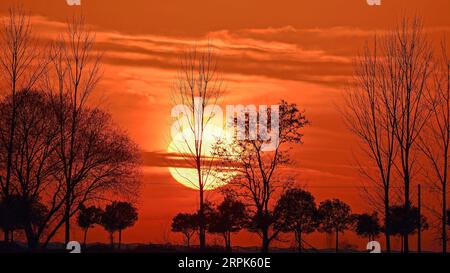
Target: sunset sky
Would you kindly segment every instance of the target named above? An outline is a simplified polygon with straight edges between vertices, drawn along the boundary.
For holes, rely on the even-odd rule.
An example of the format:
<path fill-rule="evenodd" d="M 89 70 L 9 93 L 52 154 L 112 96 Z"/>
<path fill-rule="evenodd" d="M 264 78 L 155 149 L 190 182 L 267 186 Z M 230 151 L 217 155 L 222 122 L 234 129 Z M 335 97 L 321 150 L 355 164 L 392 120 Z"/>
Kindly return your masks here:
<path fill-rule="evenodd" d="M 31 12 L 35 33 L 45 40 L 64 30 L 67 18 L 82 10 L 87 22 L 97 34 L 97 49 L 103 52 L 103 78 L 91 102 L 109 111 L 118 125 L 125 129 L 142 150 L 144 159 L 143 187 L 138 206 L 140 219 L 134 227 L 124 232 L 124 242 L 181 243 L 181 235 L 170 232 L 171 218 L 179 212 L 193 212 L 198 202 L 196 191 L 186 188 L 171 177 L 165 157 L 170 140 L 170 127 L 173 121 L 170 115 L 171 105 L 169 99 L 170 86 L 176 76 L 178 57 L 188 48 L 210 42 L 220 53 L 220 70 L 223 74 L 228 92 L 223 104 L 276 104 L 280 99 L 299 104 L 312 124 L 304 130 L 304 144 L 295 148 L 291 154 L 297 165 L 289 167 L 299 185 L 303 185 L 315 195 L 317 203 L 328 198 L 339 198 L 351 205 L 354 212 L 372 211 L 359 188 L 361 181 L 352 157 L 358 147 L 342 121 L 338 108 L 342 103 L 342 94 L 351 76 L 353 59 L 364 43 L 392 28 L 401 16 L 418 14 L 423 17 L 427 34 L 438 42 L 441 35 L 450 35 L 450 0 L 382 0 L 382 6 L 368 6 L 365 0 L 219 0 L 81 0 L 82 7 L 69 7 L 64 0 L 23 0 L 23 7 Z M 238 235 L 233 243 L 245 246 L 259 245 L 258 236 L 244 233 Z M 327 246 L 326 235 L 315 234 L 306 238 L 315 247 Z M 434 230 L 425 235 L 424 248 L 435 250 L 439 248 L 434 238 Z M 89 240 L 107 241 L 107 234 L 100 228 L 96 228 Z M 0 16 L 5 16 L 8 8 L 18 1 L 0 0 Z M 350 233 L 343 236 L 342 243 L 348 241 L 360 248 L 364 247 L 363 241 L 354 241 L 355 236 Z M 207 195 L 213 200 L 221 197 L 216 192 Z M 81 231 L 74 230 L 75 239 L 82 239 Z M 395 238 L 394 248 L 401 243 Z M 275 246 L 287 246 L 278 241 Z M 211 236 L 211 241 L 220 239 Z"/>

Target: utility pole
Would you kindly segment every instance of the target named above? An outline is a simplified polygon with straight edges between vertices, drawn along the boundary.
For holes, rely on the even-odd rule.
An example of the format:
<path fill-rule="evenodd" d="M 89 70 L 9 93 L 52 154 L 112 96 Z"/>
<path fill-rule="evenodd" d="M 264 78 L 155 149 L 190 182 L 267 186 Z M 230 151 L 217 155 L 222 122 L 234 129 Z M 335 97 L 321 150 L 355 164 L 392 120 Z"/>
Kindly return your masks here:
<path fill-rule="evenodd" d="M 417 249 L 418 253 L 421 253 L 421 186 L 422 185 L 418 184 L 418 220 L 418 244 Z"/>

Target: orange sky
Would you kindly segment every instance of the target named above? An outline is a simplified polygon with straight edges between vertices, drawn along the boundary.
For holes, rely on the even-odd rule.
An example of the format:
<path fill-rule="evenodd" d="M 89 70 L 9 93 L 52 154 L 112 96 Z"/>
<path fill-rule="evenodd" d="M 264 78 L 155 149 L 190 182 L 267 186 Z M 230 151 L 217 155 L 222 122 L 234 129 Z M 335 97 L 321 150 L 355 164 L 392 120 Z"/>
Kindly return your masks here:
<path fill-rule="evenodd" d="M 98 48 L 104 52 L 104 77 L 93 100 L 112 113 L 115 121 L 129 132 L 145 153 L 144 187 L 139 205 L 140 220 L 135 227 L 125 232 L 124 240 L 128 242 L 180 242 L 180 236 L 169 232 L 171 219 L 178 212 L 196 210 L 196 191 L 185 188 L 171 178 L 163 159 L 168 143 L 171 122 L 169 98 L 170 84 L 174 78 L 178 55 L 187 47 L 207 41 L 220 48 L 221 66 L 229 93 L 225 100 L 225 104 L 274 104 L 282 98 L 305 109 L 312 125 L 305 130 L 304 145 L 293 150 L 293 157 L 298 164 L 291 169 L 299 183 L 306 184 L 319 202 L 327 198 L 340 198 L 351 205 L 356 213 L 370 210 L 357 187 L 360 183 L 352 158 L 355 147 L 354 140 L 346 130 L 337 110 L 341 100 L 343 87 L 351 74 L 352 59 L 366 40 L 390 28 L 402 14 L 418 14 L 423 16 L 428 33 L 434 38 L 450 31 L 450 0 L 383 0 L 380 7 L 369 7 L 364 0 L 191 0 L 114 0 L 81 0 L 83 12 L 87 21 L 97 32 Z M 67 6 L 64 0 L 23 0 L 24 7 L 31 12 L 36 33 L 45 38 L 62 30 L 67 18 L 80 9 Z M 259 245 L 256 235 L 241 234 L 235 243 L 246 245 Z M 310 238 L 316 246 L 325 246 L 325 235 L 317 234 Z M 0 15 L 4 16 L 7 9 L 15 0 L 1 0 Z M 433 232 L 429 232 L 425 245 L 429 249 L 438 249 L 436 242 L 431 239 Z M 107 236 L 100 228 L 94 231 L 97 240 L 106 240 Z M 74 236 L 81 240 L 81 233 L 74 231 Z M 345 235 L 343 241 L 352 239 L 351 235 Z"/>

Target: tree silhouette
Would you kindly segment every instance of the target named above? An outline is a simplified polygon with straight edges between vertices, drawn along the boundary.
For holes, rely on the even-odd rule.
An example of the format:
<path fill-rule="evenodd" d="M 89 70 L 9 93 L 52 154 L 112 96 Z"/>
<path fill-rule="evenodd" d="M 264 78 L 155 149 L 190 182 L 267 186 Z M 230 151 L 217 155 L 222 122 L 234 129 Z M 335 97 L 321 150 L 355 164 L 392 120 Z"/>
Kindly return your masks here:
<path fill-rule="evenodd" d="M 24 228 L 29 247 L 38 247 L 42 242 L 45 247 L 62 226 L 66 226 L 66 240 L 69 240 L 70 219 L 84 203 L 98 199 L 103 199 L 106 194 L 118 194 L 125 198 L 131 198 L 137 195 L 138 188 L 137 177 L 139 165 L 139 149 L 112 121 L 110 115 L 96 108 L 88 107 L 86 101 L 98 80 L 98 56 L 91 52 L 94 43 L 93 36 L 83 25 L 82 20 L 69 23 L 67 35 L 52 45 L 50 54 L 43 54 L 41 44 L 32 36 L 30 19 L 18 8 L 11 10 L 0 31 L 0 87 L 6 91 L 0 102 L 0 196 L 5 202 L 14 195 L 19 195 L 24 204 L 41 203 L 48 210 L 40 225 L 27 221 Z M 5 241 L 9 240 L 9 220 L 5 218 L 12 213 L 6 213 L 3 221 Z M 42 87 L 42 90 L 34 90 L 33 87 Z"/>
<path fill-rule="evenodd" d="M 177 134 L 181 136 L 181 141 L 183 144 L 176 147 L 178 155 L 185 165 L 196 170 L 196 179 L 191 179 L 185 176 L 182 177 L 199 192 L 199 233 L 200 249 L 204 252 L 206 245 L 206 231 L 204 210 L 205 204 L 204 192 L 214 186 L 215 179 L 211 175 L 213 168 L 215 157 L 208 156 L 205 154 L 210 148 L 205 140 L 205 134 L 213 125 L 214 112 L 209 110 L 215 107 L 218 107 L 217 103 L 222 96 L 224 91 L 222 84 L 222 80 L 218 68 L 218 58 L 211 45 L 206 48 L 199 50 L 195 48 L 188 50 L 180 59 L 180 65 L 177 77 L 172 92 L 173 105 L 178 108 L 177 110 L 183 114 L 183 118 L 178 120 L 175 125 L 177 128 Z"/>
<path fill-rule="evenodd" d="M 380 233 L 382 229 L 379 223 L 378 215 L 375 211 L 372 215 L 364 213 L 365 214 L 358 214 L 354 215 L 355 221 L 355 232 L 360 236 L 366 238 L 370 241 L 374 240 Z"/>
<path fill-rule="evenodd" d="M 16 120 L 14 138 L 15 145 L 12 153 L 11 176 L 10 182 L 11 188 L 9 195 L 19 195 L 24 202 L 32 204 L 37 200 L 47 207 L 48 211 L 41 225 L 37 226 L 29 221 L 25 223 L 24 230 L 29 246 L 36 249 L 42 241 L 44 246 L 50 241 L 65 221 L 62 212 L 64 208 L 66 192 L 64 188 L 65 179 L 60 179 L 63 172 L 60 157 L 57 151 L 60 144 L 58 135 L 59 131 L 57 117 L 53 111 L 49 110 L 53 108 L 53 100 L 47 93 L 33 90 L 22 90 L 16 93 L 15 112 Z M 136 194 L 138 184 L 135 179 L 139 161 L 137 147 L 113 123 L 109 115 L 99 110 L 85 109 L 79 122 L 82 126 L 77 132 L 77 162 L 84 165 L 79 170 L 80 177 L 76 181 L 78 186 L 73 189 L 71 200 L 72 204 L 81 205 L 85 202 L 102 198 L 105 194 L 113 192 L 126 197 L 132 193 Z M 6 96 L 0 102 L 0 143 L 9 134 L 8 124 L 13 106 L 11 96 Z M 0 161 L 7 161 L 7 146 L 0 144 Z M 72 210 L 71 216 L 78 212 L 78 207 Z"/>
<path fill-rule="evenodd" d="M 48 222 L 59 216 L 57 212 L 57 206 L 52 204 L 51 201 L 58 202 L 58 197 L 60 193 L 56 184 L 59 184 L 54 179 L 60 169 L 54 153 L 56 143 L 55 139 L 56 133 L 56 119 L 49 110 L 50 106 L 50 100 L 48 95 L 42 92 L 25 89 L 15 93 L 16 102 L 14 107 L 11 96 L 4 97 L 0 102 L 0 134 L 2 138 L 9 133 L 6 125 L 10 122 L 9 115 L 13 108 L 15 108 L 15 117 L 16 121 L 14 135 L 14 147 L 12 152 L 11 175 L 10 184 L 12 187 L 10 191 L 10 196 L 15 195 L 25 204 L 34 204 L 39 200 L 44 203 L 48 209 L 48 213 L 44 221 L 41 226 L 36 226 L 30 221 L 24 223 L 24 231 L 30 248 L 36 248 L 40 239 L 44 234 L 44 230 L 48 228 Z M 7 147 L 0 145 L 0 160 L 6 160 L 7 154 Z M 31 210 L 32 206 L 24 206 Z"/>
<path fill-rule="evenodd" d="M 116 221 L 118 217 L 115 210 L 113 209 L 111 205 L 107 205 L 106 208 L 103 213 L 101 219 L 101 224 L 108 233 L 109 233 L 111 248 L 114 248 L 114 234 L 118 229 Z"/>
<path fill-rule="evenodd" d="M 321 202 L 318 209 L 319 223 L 319 231 L 329 233 L 335 232 L 335 243 L 335 249 L 337 253 L 339 249 L 339 233 L 345 231 L 350 228 L 353 221 L 353 218 L 351 214 L 350 206 L 338 199 L 333 199 Z"/>
<path fill-rule="evenodd" d="M 86 246 L 87 235 L 90 228 L 94 227 L 95 224 L 100 224 L 101 222 L 103 212 L 102 209 L 95 207 L 97 206 L 93 206 L 85 207 L 83 204 L 80 208 L 77 219 L 77 222 L 78 226 L 82 228 L 84 232 L 83 246 Z"/>
<path fill-rule="evenodd" d="M 94 49 L 95 43 L 95 34 L 90 30 L 82 16 L 75 16 L 69 22 L 66 29 L 53 44 L 50 54 L 51 61 L 44 87 L 47 92 L 51 94 L 52 102 L 51 108 L 57 120 L 57 139 L 56 153 L 62 167 L 56 178 L 61 182 L 61 190 L 64 197 L 64 216 L 56 226 L 64 226 L 66 244 L 70 239 L 70 218 L 77 213 L 80 206 L 89 200 L 100 198 L 108 191 L 127 199 L 135 197 L 139 185 L 135 183 L 140 154 L 136 145 L 118 128 L 112 124 L 111 118 L 108 114 L 89 103 L 89 99 L 96 88 L 100 79 L 101 55 Z M 52 230 L 50 234 L 54 234 L 56 230 Z"/>
<path fill-rule="evenodd" d="M 48 210 L 45 205 L 37 201 L 30 201 L 25 199 L 19 195 L 10 195 L 7 201 L 3 200 L 0 201 L 0 218 L 5 219 L 4 214 L 10 214 L 6 217 L 8 220 L 8 226 L 10 233 L 10 241 L 13 242 L 14 240 L 14 231 L 19 230 L 26 230 L 29 226 L 33 229 L 42 225 L 45 224 L 45 220 L 48 213 Z M 33 235 L 26 231 L 28 242 L 30 247 L 34 247 L 35 240 L 27 236 Z M 0 229 L 5 230 L 4 222 L 0 221 Z"/>
<path fill-rule="evenodd" d="M 450 147 L 450 56 L 447 50 L 447 45 L 444 40 L 441 44 L 441 57 L 436 60 L 436 68 L 434 72 L 432 86 L 429 90 L 427 96 L 427 101 L 428 105 L 431 110 L 431 116 L 425 125 L 424 132 L 419 138 L 419 148 L 425 156 L 428 161 L 431 173 L 428 177 L 432 185 L 440 195 L 441 201 L 441 208 L 439 214 L 441 222 L 441 237 L 442 251 L 445 255 L 447 251 L 447 237 L 446 224 L 448 223 L 446 217 L 447 206 L 448 178 Z"/>
<path fill-rule="evenodd" d="M 384 204 L 387 249 L 389 250 L 389 198 L 393 167 L 399 169 L 402 180 L 403 190 L 403 201 L 405 206 L 411 206 L 410 190 L 417 167 L 416 160 L 421 137 L 427 124 L 431 124 L 431 108 L 427 101 L 427 94 L 430 87 L 430 81 L 434 65 L 432 57 L 433 48 L 425 36 L 421 18 L 415 17 L 411 19 L 404 17 L 393 31 L 387 33 L 381 40 L 380 47 L 375 40 L 373 50 L 366 47 L 363 56 L 357 60 L 356 79 L 356 92 L 351 92 L 348 99 L 349 113 L 347 117 L 347 122 L 352 130 L 364 144 L 364 151 L 377 170 L 377 177 L 370 174 L 371 166 L 362 168 L 366 177 L 374 183 L 376 187 L 383 191 L 381 196 L 377 193 L 369 192 L 372 197 L 383 200 Z M 438 142 L 448 147 L 448 131 L 443 130 L 443 134 L 424 134 L 431 137 L 438 137 Z M 433 158 L 442 157 L 444 147 L 440 144 L 439 153 L 428 152 Z M 406 253 L 409 249 L 408 235 L 404 235 L 403 242 Z M 444 172 L 449 167 L 439 163 L 440 174 Z M 430 141 L 426 141 L 424 147 L 430 147 Z M 440 116 L 441 120 L 445 120 L 445 116 Z"/>
<path fill-rule="evenodd" d="M 110 236 L 111 243 L 111 247 L 114 248 L 114 234 L 117 230 L 119 233 L 119 241 L 118 248 L 121 249 L 121 241 L 122 237 L 121 234 L 123 230 L 134 225 L 138 218 L 138 214 L 136 209 L 128 202 L 123 202 L 115 201 L 111 204 L 107 205 L 102 215 L 101 222 L 102 226 L 109 232 Z"/>
<path fill-rule="evenodd" d="M 128 202 L 121 202 L 117 203 L 116 208 L 117 209 L 120 216 L 118 220 L 119 238 L 119 248 L 120 250 L 122 239 L 122 231 L 127 228 L 132 227 L 138 219 L 138 214 L 137 209 Z"/>
<path fill-rule="evenodd" d="M 209 224 L 208 231 L 212 233 L 218 233 L 222 235 L 225 243 L 225 247 L 228 252 L 232 252 L 231 235 L 232 233 L 240 231 L 244 227 L 247 222 L 247 217 L 248 217 L 245 205 L 241 202 L 233 198 L 234 197 L 226 196 L 222 203 L 218 205 L 216 210 L 211 214 Z"/>
<path fill-rule="evenodd" d="M 302 235 L 313 232 L 318 227 L 317 214 L 317 210 L 314 198 L 311 193 L 301 189 L 293 188 L 295 189 L 290 189 L 283 194 L 278 201 L 275 207 L 274 212 L 277 228 L 284 232 L 294 232 L 297 245 L 300 253 L 302 252 Z"/>
<path fill-rule="evenodd" d="M 411 20 L 405 17 L 393 32 L 386 37 L 385 45 L 386 49 L 385 64 L 383 73 L 394 76 L 387 79 L 383 84 L 382 88 L 391 92 L 388 102 L 391 117 L 394 121 L 394 135 L 399 146 L 399 165 L 403 181 L 403 201 L 405 207 L 411 207 L 410 190 L 415 170 L 415 159 L 420 136 L 431 115 L 430 107 L 426 104 L 426 94 L 432 69 L 432 54 L 433 50 L 424 33 L 422 22 L 420 18 L 415 17 Z M 404 249 L 406 253 L 409 251 L 408 233 L 405 233 L 403 240 Z"/>
<path fill-rule="evenodd" d="M 10 195 L 8 199 L 0 200 L 0 228 L 4 233 L 7 229 L 9 233 L 10 231 L 9 238 L 10 242 L 14 243 L 14 232 L 17 230 L 23 229 L 23 224 L 21 220 L 19 215 L 21 214 L 19 200 L 17 195 Z"/>
<path fill-rule="evenodd" d="M 240 139 L 235 135 L 232 145 L 225 145 L 219 143 L 213 148 L 215 155 L 233 172 L 222 172 L 228 182 L 228 191 L 249 203 L 252 215 L 250 223 L 250 230 L 259 234 L 262 240 L 261 252 L 268 252 L 270 243 L 277 237 L 280 231 L 275 229 L 272 209 L 270 205 L 273 200 L 274 192 L 287 184 L 289 180 L 279 172 L 280 167 L 290 164 L 289 147 L 294 144 L 301 144 L 303 135 L 300 130 L 309 123 L 304 114 L 296 104 L 291 104 L 283 100 L 278 104 L 278 109 L 267 109 L 267 117 L 249 114 L 248 109 L 237 114 L 233 124 L 239 129 L 245 129 L 246 134 L 250 132 L 251 128 L 255 128 L 258 120 L 264 120 L 271 123 L 278 117 L 279 122 L 278 127 L 279 131 L 277 136 L 273 124 L 258 123 L 259 132 L 267 131 L 255 139 Z M 266 149 L 269 143 L 263 138 L 269 135 L 273 145 L 270 151 Z M 240 125 L 240 120 L 245 121 Z M 231 174 L 231 179 L 227 175 Z"/>
<path fill-rule="evenodd" d="M 79 178 L 83 177 L 82 173 L 88 171 L 82 168 L 83 164 L 78 158 L 78 147 L 81 143 L 77 132 L 81 127 L 83 111 L 87 108 L 86 104 L 89 97 L 96 86 L 99 80 L 100 56 L 93 51 L 93 47 L 95 43 L 95 36 L 86 26 L 83 17 L 74 16 L 68 24 L 65 32 L 59 36 L 57 41 L 53 45 L 51 51 L 51 63 L 49 71 L 48 90 L 53 95 L 54 101 L 54 105 L 53 109 L 57 117 L 59 133 L 58 136 L 59 143 L 57 153 L 60 157 L 63 168 L 59 179 L 64 181 L 65 198 L 64 209 L 65 244 L 70 241 L 70 219 L 73 214 L 73 209 L 77 210 L 82 203 L 78 204 L 72 200 L 74 195 L 73 190 L 77 188 L 77 184 L 80 183 Z"/>
<path fill-rule="evenodd" d="M 5 91 L 8 98 L 10 100 L 11 108 L 6 120 L 9 124 L 4 124 L 0 145 L 4 154 L 0 162 L 4 169 L 0 178 L 0 193 L 3 199 L 7 200 L 10 196 L 14 194 L 12 182 L 13 153 L 15 148 L 14 138 L 17 124 L 17 105 L 19 101 L 16 96 L 19 91 L 32 89 L 37 83 L 44 72 L 48 61 L 43 56 L 43 51 L 39 46 L 36 38 L 32 33 L 32 27 L 29 15 L 28 17 L 22 7 L 18 6 L 9 9 L 9 15 L 3 20 L 0 30 L 0 74 L 1 84 L 0 88 Z M 9 242 L 9 232 L 8 219 L 3 219 L 4 225 L 4 241 Z"/>
<path fill-rule="evenodd" d="M 447 219 L 446 223 L 447 227 L 446 225 L 446 229 L 450 229 L 450 208 L 448 211 L 447 209 L 446 216 L 447 218 L 446 221 Z M 446 232 L 448 231 L 443 231 Z"/>
<path fill-rule="evenodd" d="M 450 209 L 448 210 L 447 210 L 446 214 L 447 220 L 447 224 L 450 228 Z"/>
<path fill-rule="evenodd" d="M 395 140 L 395 121 L 390 113 L 391 107 L 386 103 L 392 96 L 388 88 L 382 88 L 382 84 L 388 80 L 390 75 L 380 72 L 384 70 L 381 64 L 382 56 L 377 55 L 379 49 L 377 43 L 377 39 L 375 39 L 373 47 L 365 46 L 361 55 L 356 58 L 354 72 L 353 71 L 354 82 L 345 93 L 345 102 L 343 110 L 343 114 L 345 122 L 350 131 L 359 139 L 361 152 L 365 159 L 357 159 L 357 165 L 360 172 L 369 183 L 366 188 L 365 184 L 363 189 L 368 201 L 377 207 L 380 202 L 383 208 L 385 226 L 389 226 L 389 213 L 393 173 L 396 156 L 398 149 L 398 144 Z M 386 251 L 390 253 L 390 231 L 387 227 L 385 233 Z"/>
<path fill-rule="evenodd" d="M 172 219 L 172 223 L 171 227 L 173 232 L 178 232 L 182 233 L 185 237 L 186 244 L 189 249 L 190 245 L 190 242 L 192 237 L 198 230 L 199 229 L 198 218 L 197 214 L 179 213 Z"/>
<path fill-rule="evenodd" d="M 418 208 L 409 206 L 402 205 L 400 206 L 391 206 L 391 225 L 392 235 L 400 236 L 404 237 L 413 234 L 418 231 L 419 221 Z M 421 231 L 428 229 L 428 225 L 427 220 L 423 215 L 420 215 L 420 223 Z M 402 251 L 405 252 L 407 251 L 404 244 L 402 244 Z"/>

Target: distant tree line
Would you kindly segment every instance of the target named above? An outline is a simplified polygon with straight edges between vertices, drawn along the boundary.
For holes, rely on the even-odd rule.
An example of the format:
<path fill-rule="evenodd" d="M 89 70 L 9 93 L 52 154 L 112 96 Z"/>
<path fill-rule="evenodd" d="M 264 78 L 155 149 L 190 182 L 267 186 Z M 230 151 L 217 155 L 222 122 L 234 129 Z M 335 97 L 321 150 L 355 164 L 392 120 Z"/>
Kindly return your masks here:
<path fill-rule="evenodd" d="M 353 230 L 357 235 L 370 241 L 375 240 L 386 228 L 381 224 L 377 213 L 367 214 L 353 214 L 349 205 L 338 199 L 332 199 L 323 201 L 317 206 L 315 200 L 311 193 L 303 189 L 294 187 L 287 190 L 279 197 L 270 215 L 270 222 L 274 233 L 278 236 L 282 233 L 292 234 L 299 253 L 304 252 L 304 236 L 315 231 L 335 235 L 335 251 L 339 252 L 339 235 L 349 230 Z M 223 238 L 225 251 L 232 252 L 231 234 L 237 233 L 244 229 L 258 234 L 259 219 L 249 211 L 243 202 L 227 195 L 222 202 L 216 206 L 207 202 L 204 219 L 200 217 L 198 213 L 179 213 L 172 219 L 172 231 L 183 234 L 187 248 L 192 247 L 192 239 L 198 232 L 201 219 L 206 222 L 204 224 L 210 234 L 220 234 Z M 394 236 L 402 236 L 406 233 L 411 234 L 417 232 L 418 226 L 417 208 L 411 208 L 407 209 L 403 206 L 393 206 L 390 211 L 392 220 L 390 228 Z M 421 215 L 422 230 L 428 229 L 425 217 Z M 267 252 L 263 244 L 261 250 Z"/>

